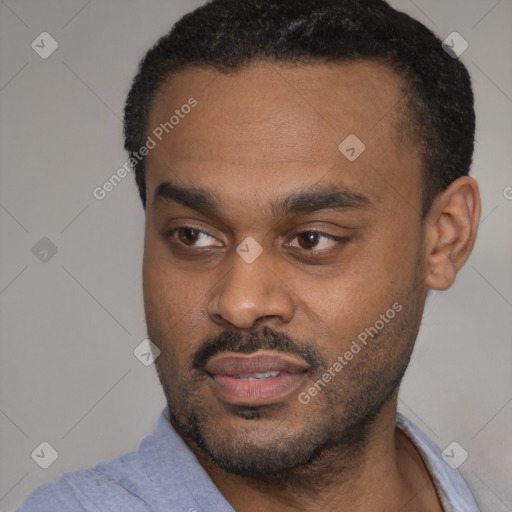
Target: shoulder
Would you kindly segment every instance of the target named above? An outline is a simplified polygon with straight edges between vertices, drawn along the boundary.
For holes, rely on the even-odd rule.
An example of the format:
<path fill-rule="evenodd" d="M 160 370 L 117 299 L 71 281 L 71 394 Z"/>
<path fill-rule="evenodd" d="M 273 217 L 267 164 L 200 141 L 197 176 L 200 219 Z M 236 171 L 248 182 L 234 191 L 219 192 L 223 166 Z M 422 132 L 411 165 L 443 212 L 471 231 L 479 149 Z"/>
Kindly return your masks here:
<path fill-rule="evenodd" d="M 173 510 L 177 507 L 182 507 L 193 499 L 192 488 L 188 485 L 188 481 L 195 481 L 194 490 L 198 481 L 215 490 L 201 467 L 184 442 L 172 428 L 165 409 L 159 417 L 155 431 L 142 440 L 137 451 L 127 453 L 117 458 L 102 462 L 91 468 L 63 474 L 59 480 L 42 486 L 31 493 L 16 512 L 115 512 L 126 510 L 133 512 L 147 512 L 151 510 Z"/>
<path fill-rule="evenodd" d="M 441 502 L 444 508 L 448 512 L 479 512 L 478 506 L 469 488 L 463 478 L 457 469 L 458 464 L 452 464 L 449 457 L 453 457 L 453 451 L 447 456 L 431 439 L 417 426 L 410 420 L 397 412 L 396 424 L 399 429 L 409 438 L 421 456 L 430 474 Z"/>
<path fill-rule="evenodd" d="M 141 469 L 139 459 L 136 452 L 132 452 L 115 459 L 104 462 L 85 470 L 66 473 L 58 480 L 41 486 L 35 489 L 15 512 L 46 512 L 50 511 L 83 512 L 93 512 L 125 509 L 136 511 L 146 511 L 145 502 L 138 498 L 135 492 L 139 486 L 147 484 L 145 472 Z"/>
<path fill-rule="evenodd" d="M 76 496 L 75 491 L 71 485 L 66 481 L 65 477 L 61 477 L 59 480 L 40 486 L 30 493 L 23 503 L 17 508 L 15 512 L 42 512 L 50 510 L 58 511 L 81 512 L 85 510 Z"/>

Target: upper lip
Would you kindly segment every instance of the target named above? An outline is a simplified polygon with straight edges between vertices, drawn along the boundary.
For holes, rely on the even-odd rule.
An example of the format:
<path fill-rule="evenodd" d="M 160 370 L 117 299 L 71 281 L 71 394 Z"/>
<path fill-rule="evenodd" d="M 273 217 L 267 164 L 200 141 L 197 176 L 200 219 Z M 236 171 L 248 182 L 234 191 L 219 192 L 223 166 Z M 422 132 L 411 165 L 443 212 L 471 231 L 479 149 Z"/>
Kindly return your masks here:
<path fill-rule="evenodd" d="M 229 353 L 223 353 L 211 358 L 205 368 L 206 372 L 212 375 L 237 376 L 238 375 L 276 371 L 292 373 L 305 373 L 309 366 L 303 361 L 296 358 L 290 355 L 267 351 L 259 351 L 251 354 Z"/>

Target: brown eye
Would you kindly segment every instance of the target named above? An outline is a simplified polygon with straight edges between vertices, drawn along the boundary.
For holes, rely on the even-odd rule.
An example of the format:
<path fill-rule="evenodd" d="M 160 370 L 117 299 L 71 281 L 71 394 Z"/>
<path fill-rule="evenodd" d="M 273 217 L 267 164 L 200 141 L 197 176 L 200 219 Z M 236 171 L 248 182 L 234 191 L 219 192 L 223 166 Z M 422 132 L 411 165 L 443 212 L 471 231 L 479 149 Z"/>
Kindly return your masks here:
<path fill-rule="evenodd" d="M 312 250 L 318 243 L 321 235 L 315 231 L 305 231 L 307 232 L 300 233 L 297 237 L 300 246 L 304 249 Z"/>
<path fill-rule="evenodd" d="M 312 253 L 313 254 L 317 254 L 331 250 L 338 246 L 347 242 L 349 237 L 341 237 L 332 235 L 315 230 L 309 230 L 298 233 L 295 237 L 298 242 L 298 248 Z"/>
<path fill-rule="evenodd" d="M 186 245 L 194 245 L 197 241 L 201 233 L 199 230 L 192 228 L 180 228 L 178 231 L 178 239 Z"/>
<path fill-rule="evenodd" d="M 164 239 L 170 241 L 183 247 L 184 246 L 192 248 L 201 248 L 216 247 L 223 246 L 214 237 L 203 230 L 194 226 L 182 226 L 166 231 L 162 234 Z"/>

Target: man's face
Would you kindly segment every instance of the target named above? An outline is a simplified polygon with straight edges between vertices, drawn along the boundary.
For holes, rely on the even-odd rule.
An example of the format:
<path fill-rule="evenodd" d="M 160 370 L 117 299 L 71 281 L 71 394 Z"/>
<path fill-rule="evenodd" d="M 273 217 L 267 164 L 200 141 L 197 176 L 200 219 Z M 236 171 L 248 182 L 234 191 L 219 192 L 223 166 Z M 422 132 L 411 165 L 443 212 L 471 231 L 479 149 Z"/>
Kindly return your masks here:
<path fill-rule="evenodd" d="M 405 99 L 393 72 L 376 63 L 358 62 L 327 67 L 256 63 L 240 72 L 221 75 L 211 70 L 188 69 L 173 77 L 160 91 L 152 106 L 148 133 L 156 143 L 146 159 L 147 204 L 144 264 L 144 296 L 149 336 L 162 352 L 156 362 L 175 428 L 225 470 L 248 476 L 272 475 L 313 461 L 327 446 L 361 443 L 371 419 L 396 389 L 408 362 L 420 322 L 425 297 L 421 208 L 421 161 L 417 145 L 407 142 L 398 113 L 405 108 Z M 175 115 L 172 130 L 152 132 Z M 365 145 L 365 149 L 352 137 L 338 147 L 352 133 Z"/>

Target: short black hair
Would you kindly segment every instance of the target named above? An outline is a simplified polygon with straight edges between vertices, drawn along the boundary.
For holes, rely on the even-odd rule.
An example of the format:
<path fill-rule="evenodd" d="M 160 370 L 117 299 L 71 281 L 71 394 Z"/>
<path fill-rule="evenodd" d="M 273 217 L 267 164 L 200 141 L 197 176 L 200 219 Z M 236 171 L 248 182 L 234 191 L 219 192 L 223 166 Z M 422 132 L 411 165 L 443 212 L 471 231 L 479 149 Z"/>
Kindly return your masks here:
<path fill-rule="evenodd" d="M 395 10 L 383 0 L 213 0 L 182 17 L 149 51 L 141 61 L 127 98 L 124 114 L 125 148 L 132 158 L 146 141 L 150 109 L 156 92 L 167 78 L 188 67 L 212 68 L 224 73 L 236 71 L 256 60 L 312 64 L 317 63 L 341 63 L 360 59 L 381 61 L 397 72 L 407 96 L 408 128 L 421 148 L 423 181 L 422 218 L 427 214 L 435 197 L 456 179 L 469 173 L 473 153 L 475 126 L 474 100 L 469 72 L 456 56 L 445 51 L 439 38 L 424 25 L 405 14 Z M 146 192 L 144 158 L 134 164 L 135 177 L 144 208 L 146 204 Z"/>

